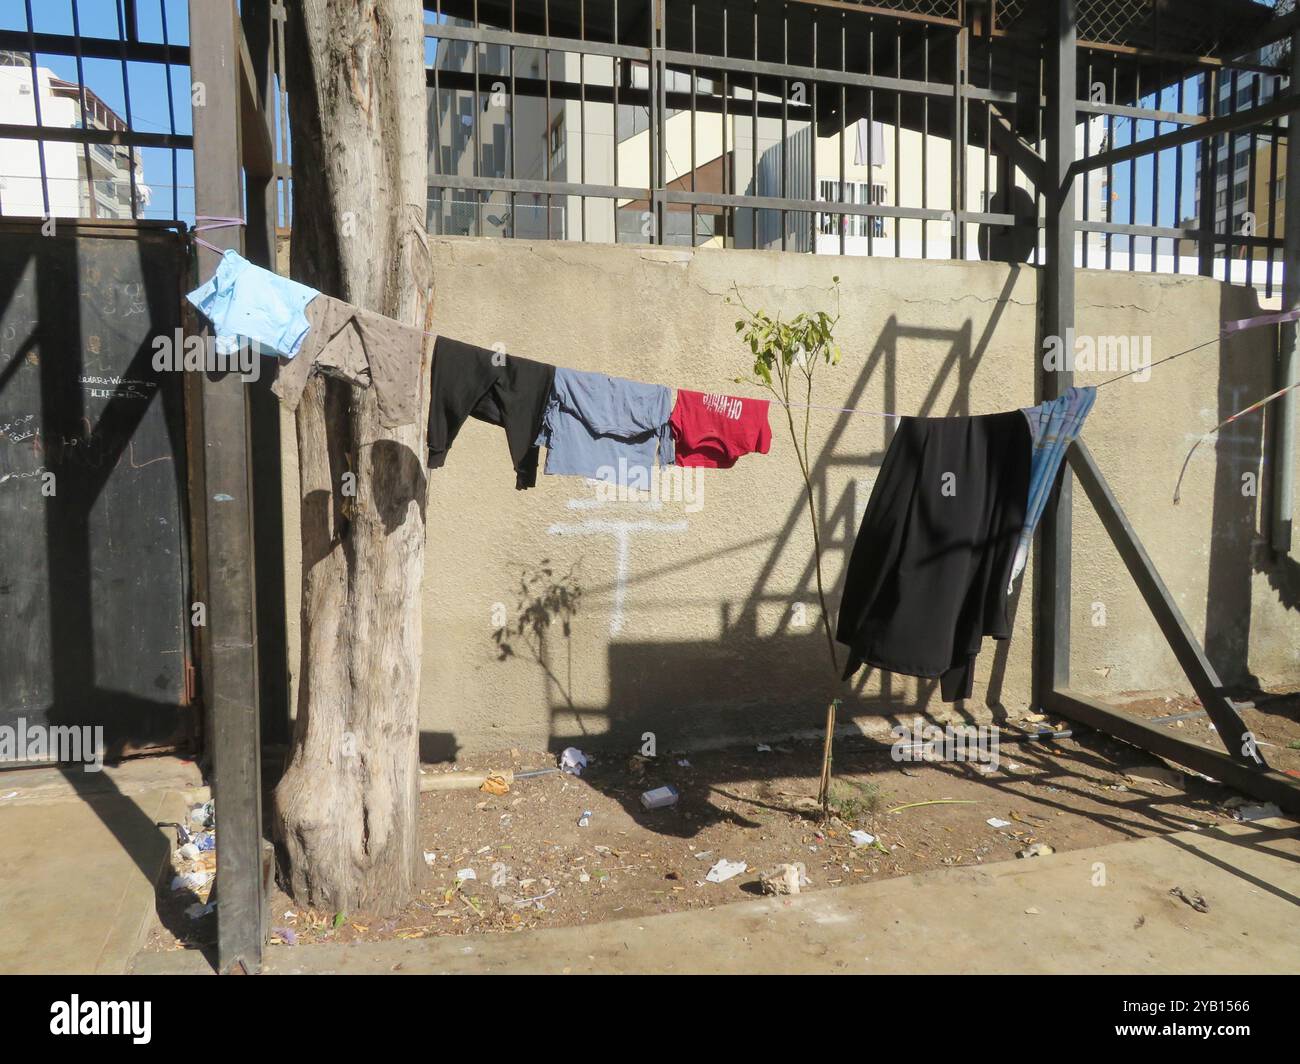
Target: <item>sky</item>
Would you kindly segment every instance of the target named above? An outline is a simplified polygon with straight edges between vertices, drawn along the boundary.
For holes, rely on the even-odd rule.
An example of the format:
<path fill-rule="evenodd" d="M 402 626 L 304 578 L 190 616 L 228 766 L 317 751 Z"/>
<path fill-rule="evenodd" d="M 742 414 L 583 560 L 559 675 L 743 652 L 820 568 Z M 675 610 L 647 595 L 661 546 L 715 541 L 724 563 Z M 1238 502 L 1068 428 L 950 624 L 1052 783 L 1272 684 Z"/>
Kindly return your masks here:
<path fill-rule="evenodd" d="M 129 91 L 133 128 L 143 132 L 191 134 L 189 67 L 86 58 L 82 62 L 85 85 L 121 116 L 126 117 L 126 96 Z M 121 0 L 0 0 L 0 29 L 27 31 L 30 11 L 33 30 L 38 33 L 73 34 L 75 19 L 83 36 L 120 39 Z M 176 151 L 175 177 L 170 149 L 141 148 L 145 183 L 152 189 L 152 202 L 144 211 L 145 217 L 193 219 L 193 165 L 190 151 Z M 188 46 L 187 0 L 137 0 L 140 40 L 164 43 L 164 18 L 168 42 Z M 37 65 L 52 69 L 58 78 L 77 83 L 77 59 L 37 52 Z M 170 109 L 167 88 L 171 81 Z"/>

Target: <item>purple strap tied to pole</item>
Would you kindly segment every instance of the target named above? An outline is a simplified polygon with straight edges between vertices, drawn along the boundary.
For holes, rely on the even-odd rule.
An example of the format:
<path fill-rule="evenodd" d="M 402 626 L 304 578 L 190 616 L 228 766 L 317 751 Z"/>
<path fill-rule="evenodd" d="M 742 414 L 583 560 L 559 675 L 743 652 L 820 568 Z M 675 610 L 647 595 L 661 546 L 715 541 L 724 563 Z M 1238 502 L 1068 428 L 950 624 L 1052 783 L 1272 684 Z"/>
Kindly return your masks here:
<path fill-rule="evenodd" d="M 1225 322 L 1220 332 L 1225 335 L 1248 329 L 1266 325 L 1290 322 L 1300 319 L 1300 309 L 1252 317 Z"/>
<path fill-rule="evenodd" d="M 246 224 L 244 219 L 237 217 L 196 215 L 196 222 L 202 222 L 211 224 L 196 224 L 192 229 L 192 233 L 233 226 L 242 226 Z M 224 254 L 225 249 L 216 246 L 202 237 L 195 235 L 193 239 L 195 243 L 204 247 L 219 255 Z"/>

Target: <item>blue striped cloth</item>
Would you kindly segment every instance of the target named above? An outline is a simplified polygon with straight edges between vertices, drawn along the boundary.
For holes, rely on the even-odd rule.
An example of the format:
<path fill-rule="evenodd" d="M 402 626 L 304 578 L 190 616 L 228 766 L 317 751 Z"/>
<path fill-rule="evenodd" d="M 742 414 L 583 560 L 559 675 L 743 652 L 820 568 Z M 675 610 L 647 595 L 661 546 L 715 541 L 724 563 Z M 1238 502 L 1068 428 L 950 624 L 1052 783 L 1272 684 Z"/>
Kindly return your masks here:
<path fill-rule="evenodd" d="M 1031 408 L 1021 408 L 1029 423 L 1032 440 L 1030 483 L 1025 520 L 1019 539 L 1008 590 L 1026 565 L 1034 531 L 1046 507 L 1049 496 L 1068 447 L 1080 434 L 1085 419 L 1095 402 L 1095 387 L 1071 387 L 1058 398 Z"/>

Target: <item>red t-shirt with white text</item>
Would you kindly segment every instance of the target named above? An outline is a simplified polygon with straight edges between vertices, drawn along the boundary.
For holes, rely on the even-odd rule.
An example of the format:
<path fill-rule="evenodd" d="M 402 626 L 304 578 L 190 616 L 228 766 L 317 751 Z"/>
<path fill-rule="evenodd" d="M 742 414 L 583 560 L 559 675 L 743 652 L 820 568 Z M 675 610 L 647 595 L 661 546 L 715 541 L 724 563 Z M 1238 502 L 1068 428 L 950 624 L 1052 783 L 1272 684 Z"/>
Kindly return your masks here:
<path fill-rule="evenodd" d="M 670 422 L 675 442 L 677 464 L 683 466 L 718 468 L 730 468 L 740 456 L 749 453 L 768 453 L 771 440 L 767 400 L 745 397 L 737 397 L 679 389 Z"/>

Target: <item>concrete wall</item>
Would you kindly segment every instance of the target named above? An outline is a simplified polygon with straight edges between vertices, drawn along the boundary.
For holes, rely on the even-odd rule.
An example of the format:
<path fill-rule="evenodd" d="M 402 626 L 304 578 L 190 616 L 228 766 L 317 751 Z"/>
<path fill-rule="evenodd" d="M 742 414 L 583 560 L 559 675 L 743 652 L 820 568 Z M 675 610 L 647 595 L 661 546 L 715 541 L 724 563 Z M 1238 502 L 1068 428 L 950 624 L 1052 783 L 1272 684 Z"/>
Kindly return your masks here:
<path fill-rule="evenodd" d="M 542 476 L 536 489 L 516 493 L 502 431 L 469 421 L 443 469 L 430 474 L 423 692 L 419 712 L 429 759 L 504 747 L 629 746 L 654 731 L 660 751 L 816 730 L 833 684 L 817 611 L 811 541 L 796 462 L 779 410 L 774 408 L 772 454 L 744 457 L 732 471 L 705 470 L 698 501 L 604 502 L 584 479 Z M 819 371 L 818 404 L 935 415 L 993 412 L 1034 402 L 1038 272 L 1001 264 L 840 258 L 762 252 L 664 249 L 443 238 L 433 241 L 437 330 L 460 339 L 567 366 L 697 389 L 758 393 L 730 382 L 748 367 L 724 299 L 736 283 L 749 303 L 788 313 L 828 306 L 833 275 L 842 278 L 841 365 Z M 1242 473 L 1262 474 L 1261 420 L 1246 418 L 1196 453 L 1177 508 L 1170 495 L 1193 437 L 1271 387 L 1271 331 L 1257 330 L 1101 391 L 1085 436 L 1158 567 L 1225 679 L 1278 684 L 1300 681 L 1300 570 L 1295 557 L 1271 564 L 1261 538 L 1260 499 L 1242 494 Z M 1089 506 L 1076 487 L 1072 669 L 1075 687 L 1100 694 L 1188 687 Z M 1255 305 L 1253 293 L 1198 278 L 1083 272 L 1078 283 L 1079 333 L 1150 336 L 1155 359 L 1217 335 L 1220 318 L 1246 316 Z M 810 431 L 833 611 L 842 573 L 888 439 L 885 419 L 818 410 Z M 1017 714 L 1029 707 L 1032 595 L 1025 585 L 1011 643 L 988 642 L 979 662 L 975 698 Z M 941 708 L 934 682 L 876 674 L 857 678 L 841 719 L 867 727 L 874 718 Z M 535 588 L 570 586 L 581 595 L 567 635 L 558 622 L 536 643 L 511 637 L 514 654 L 502 658 L 493 632 L 520 617 L 520 582 L 531 575 Z M 297 617 L 298 594 L 296 508 L 287 505 L 289 615 Z M 294 495 L 294 455 L 286 454 L 286 497 Z M 1080 383 L 1100 381 L 1112 372 L 1079 373 Z"/>

